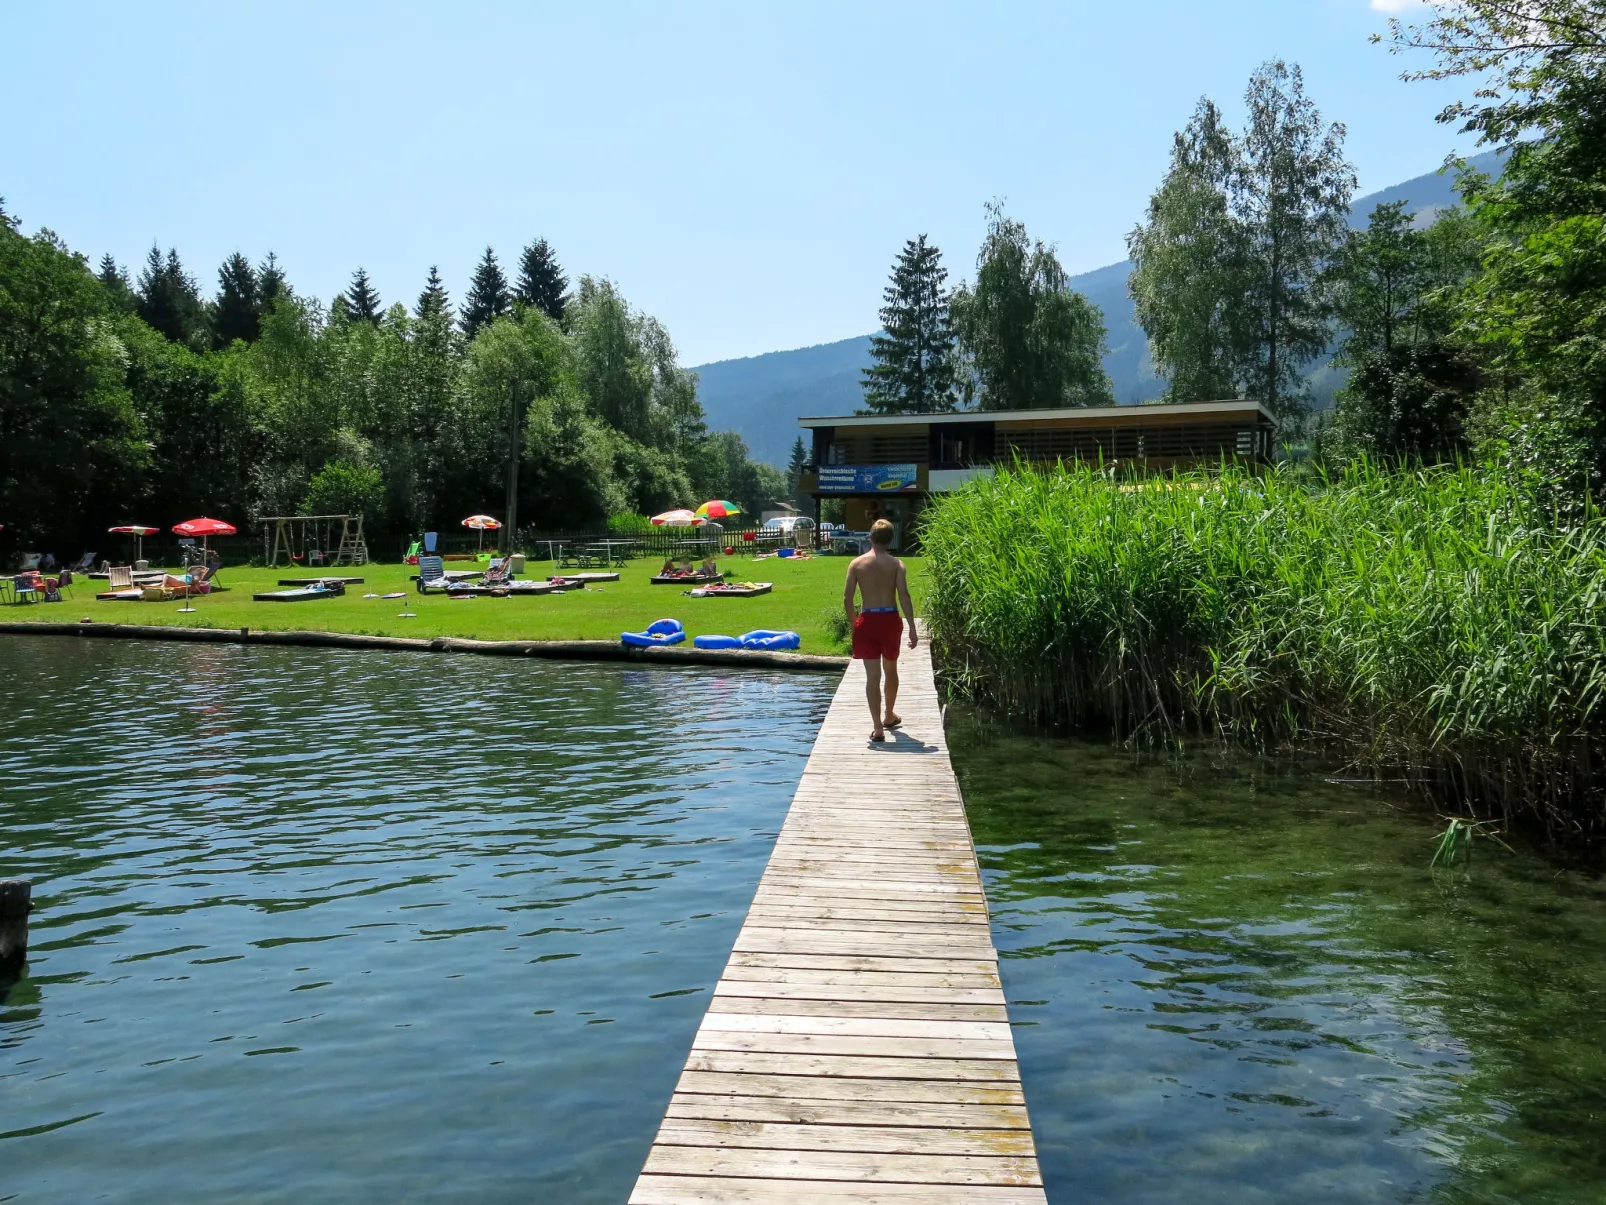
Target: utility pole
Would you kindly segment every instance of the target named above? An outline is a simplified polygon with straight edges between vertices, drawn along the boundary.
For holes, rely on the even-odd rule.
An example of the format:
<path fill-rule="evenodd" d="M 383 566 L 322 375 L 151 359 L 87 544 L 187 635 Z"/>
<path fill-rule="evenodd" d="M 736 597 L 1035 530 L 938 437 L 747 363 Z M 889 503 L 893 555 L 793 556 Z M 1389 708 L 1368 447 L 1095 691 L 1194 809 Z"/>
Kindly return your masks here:
<path fill-rule="evenodd" d="M 519 421 L 519 381 L 513 380 L 509 386 L 510 400 L 508 434 L 509 444 L 506 493 L 506 517 L 507 537 L 503 555 L 512 554 L 517 535 L 518 469 L 520 456 Z"/>

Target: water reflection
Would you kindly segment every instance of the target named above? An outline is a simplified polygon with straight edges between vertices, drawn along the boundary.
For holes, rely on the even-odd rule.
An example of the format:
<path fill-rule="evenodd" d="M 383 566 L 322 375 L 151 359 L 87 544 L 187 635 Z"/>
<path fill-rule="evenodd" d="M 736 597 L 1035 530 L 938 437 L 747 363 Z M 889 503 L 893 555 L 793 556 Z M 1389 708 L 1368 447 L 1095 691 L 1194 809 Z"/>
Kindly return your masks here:
<path fill-rule="evenodd" d="M 1482 855 L 1468 877 L 1430 874 L 1431 829 L 1412 813 L 1314 776 L 1214 758 L 1142 760 L 1096 745 L 1012 736 L 973 712 L 950 711 L 949 734 L 986 877 L 1027 1092 L 1052 1201 L 1122 1202 L 1602 1202 L 1606 1188 L 1606 895 L 1599 881 L 1558 870 L 1531 856 Z"/>
<path fill-rule="evenodd" d="M 755 885 L 835 682 L 825 679 L 331 652 L 9 639 L 0 643 L 0 832 L 0 875 L 34 878 L 37 903 L 29 971 L 0 1005 L 0 1189 L 28 1200 L 527 1200 L 618 1202 L 626 1197 Z"/>

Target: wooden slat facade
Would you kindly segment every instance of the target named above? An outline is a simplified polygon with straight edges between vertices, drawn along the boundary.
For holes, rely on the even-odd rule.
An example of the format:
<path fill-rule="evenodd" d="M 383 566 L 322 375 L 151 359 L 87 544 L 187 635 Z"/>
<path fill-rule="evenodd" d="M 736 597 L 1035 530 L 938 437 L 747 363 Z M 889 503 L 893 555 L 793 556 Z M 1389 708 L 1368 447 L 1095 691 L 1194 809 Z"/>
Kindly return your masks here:
<path fill-rule="evenodd" d="M 789 814 L 630 1201 L 635 1205 L 721 1205 L 739 1202 L 786 1202 L 790 1205 L 1045 1204 L 974 848 L 947 749 L 926 645 L 903 654 L 899 707 L 905 722 L 886 745 L 871 745 L 860 663 L 845 674 L 801 778 Z"/>

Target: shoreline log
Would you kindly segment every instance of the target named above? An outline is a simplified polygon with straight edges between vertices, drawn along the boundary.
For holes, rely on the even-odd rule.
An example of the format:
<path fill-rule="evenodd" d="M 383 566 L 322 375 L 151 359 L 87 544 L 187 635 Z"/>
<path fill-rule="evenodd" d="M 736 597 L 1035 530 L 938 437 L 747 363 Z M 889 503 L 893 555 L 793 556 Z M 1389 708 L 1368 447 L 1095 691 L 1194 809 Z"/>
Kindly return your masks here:
<path fill-rule="evenodd" d="M 564 660 L 625 662 L 662 666 L 707 666 L 731 669 L 775 669 L 791 671 L 841 673 L 850 662 L 847 657 L 755 650 L 711 650 L 675 647 L 635 648 L 604 640 L 539 641 L 487 641 L 454 637 L 413 638 L 316 631 L 268 631 L 246 628 L 202 628 L 114 623 L 58 623 L 2 622 L 0 634 L 67 636 L 102 639 L 133 639 L 417 652 L 442 652 Z"/>

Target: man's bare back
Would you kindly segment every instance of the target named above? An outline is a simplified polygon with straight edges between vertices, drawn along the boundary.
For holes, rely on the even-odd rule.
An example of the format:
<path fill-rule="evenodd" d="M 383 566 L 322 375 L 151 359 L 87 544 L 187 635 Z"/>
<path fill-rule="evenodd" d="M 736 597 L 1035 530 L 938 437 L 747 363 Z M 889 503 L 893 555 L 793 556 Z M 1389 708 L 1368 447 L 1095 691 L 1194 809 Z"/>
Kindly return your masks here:
<path fill-rule="evenodd" d="M 849 563 L 844 592 L 844 610 L 853 639 L 853 657 L 865 662 L 867 699 L 872 717 L 872 741 L 884 741 L 884 728 L 898 726 L 901 722 L 895 710 L 898 681 L 897 667 L 898 645 L 904 629 L 898 614 L 900 604 L 907 621 L 907 639 L 910 649 L 919 644 L 912 600 L 908 588 L 906 566 L 886 549 L 893 531 L 890 524 L 880 520 L 872 529 L 872 550 Z M 883 709 L 882 676 L 886 679 L 885 704 Z M 862 605 L 855 606 L 856 593 Z"/>

